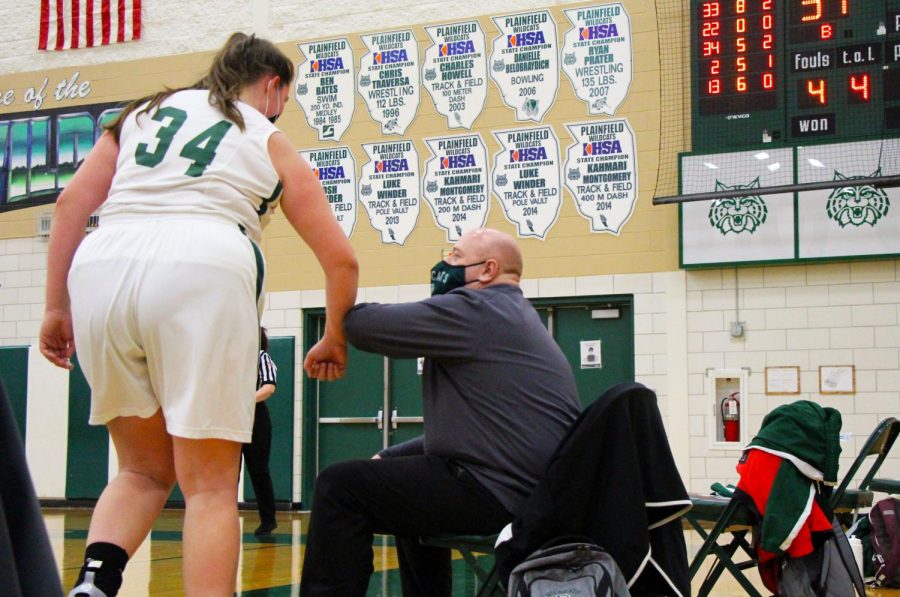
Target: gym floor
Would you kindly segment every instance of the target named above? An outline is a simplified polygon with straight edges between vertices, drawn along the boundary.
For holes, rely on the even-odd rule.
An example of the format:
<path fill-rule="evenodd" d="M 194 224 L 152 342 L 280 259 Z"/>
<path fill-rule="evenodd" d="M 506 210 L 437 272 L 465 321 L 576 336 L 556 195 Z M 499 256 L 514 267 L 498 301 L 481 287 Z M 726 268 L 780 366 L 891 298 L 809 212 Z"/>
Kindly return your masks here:
<path fill-rule="evenodd" d="M 258 523 L 255 511 L 240 511 L 243 532 L 236 594 L 242 596 L 260 596 L 285 597 L 298 594 L 308 514 L 278 512 L 278 526 L 272 539 L 264 540 L 252 535 Z M 150 536 L 128 564 L 120 597 L 166 597 L 183 595 L 181 576 L 183 510 L 165 510 L 155 525 Z M 64 585 L 67 590 L 74 584 L 81 562 L 91 513 L 90 509 L 45 509 L 44 514 Z M 367 597 L 402 597 L 395 549 L 391 537 L 375 536 L 375 570 Z M 477 594 L 478 585 L 475 575 L 455 553 L 454 566 L 454 597 L 471 597 Z M 743 597 L 745 591 L 726 573 L 717 584 L 713 595 L 724 597 Z M 702 542 L 696 533 L 685 531 L 690 558 Z M 875 597 L 900 597 L 900 590 L 868 590 L 868 595 Z M 765 595 L 764 589 L 754 570 L 747 574 Z M 699 587 L 701 573 L 694 584 L 694 591 Z"/>

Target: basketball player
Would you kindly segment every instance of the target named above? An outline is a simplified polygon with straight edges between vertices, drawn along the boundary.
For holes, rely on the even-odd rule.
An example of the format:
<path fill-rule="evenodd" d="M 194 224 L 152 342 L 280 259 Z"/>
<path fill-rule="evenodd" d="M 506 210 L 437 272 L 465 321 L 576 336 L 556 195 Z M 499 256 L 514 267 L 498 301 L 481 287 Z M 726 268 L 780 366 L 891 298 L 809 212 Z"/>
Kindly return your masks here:
<path fill-rule="evenodd" d="M 270 42 L 236 32 L 217 54 L 208 73 L 192 87 L 165 91 L 130 104 L 107 129 L 57 201 L 49 244 L 46 310 L 40 334 L 40 350 L 52 363 L 70 369 L 74 347 L 92 390 L 90 424 L 107 424 L 118 455 L 119 472 L 103 491 L 94 511 L 87 539 L 85 562 L 71 596 L 115 596 L 127 561 L 144 540 L 177 479 L 185 497 L 183 578 L 186 595 L 233 595 L 240 539 L 236 504 L 241 444 L 251 440 L 264 260 L 258 247 L 263 226 L 280 199 L 285 216 L 319 260 L 326 277 L 326 329 L 323 339 L 309 351 L 304 366 L 311 378 L 328 381 L 342 377 L 347 356 L 342 317 L 356 299 L 358 268 L 355 255 L 331 211 L 317 178 L 274 123 L 284 110 L 293 73 L 292 62 Z M 102 204 L 100 228 L 82 241 L 88 217 Z"/>

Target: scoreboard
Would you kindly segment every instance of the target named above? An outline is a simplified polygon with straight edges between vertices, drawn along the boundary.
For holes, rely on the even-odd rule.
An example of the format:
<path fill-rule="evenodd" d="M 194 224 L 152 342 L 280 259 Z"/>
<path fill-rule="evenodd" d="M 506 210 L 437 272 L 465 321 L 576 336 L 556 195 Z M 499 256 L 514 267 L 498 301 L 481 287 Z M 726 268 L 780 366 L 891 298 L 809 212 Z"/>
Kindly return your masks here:
<path fill-rule="evenodd" d="M 692 78 L 692 132 L 694 151 L 717 151 L 770 143 L 783 144 L 873 139 L 900 135 L 900 0 L 691 0 Z"/>

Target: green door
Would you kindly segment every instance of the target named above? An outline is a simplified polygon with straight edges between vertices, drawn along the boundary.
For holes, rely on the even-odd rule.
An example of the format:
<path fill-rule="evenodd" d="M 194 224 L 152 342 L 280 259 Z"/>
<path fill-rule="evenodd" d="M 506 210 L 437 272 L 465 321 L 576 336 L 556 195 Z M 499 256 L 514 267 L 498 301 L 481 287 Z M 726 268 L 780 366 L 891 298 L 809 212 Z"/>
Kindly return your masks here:
<path fill-rule="evenodd" d="M 535 301 L 535 305 L 543 321 L 565 354 L 573 370 L 582 403 L 585 407 L 593 402 L 604 390 L 617 383 L 634 380 L 634 320 L 631 296 L 615 296 L 584 299 L 551 299 Z"/>
<path fill-rule="evenodd" d="M 295 340 L 293 336 L 287 337 L 270 337 L 268 352 L 277 369 L 276 380 L 276 391 L 266 402 L 269 411 L 272 427 L 272 436 L 269 469 L 276 501 L 292 502 L 293 448 L 294 424 L 295 348 Z M 248 474 L 245 469 L 244 496 L 246 500 L 255 500 L 255 494 Z"/>
<path fill-rule="evenodd" d="M 80 367 L 76 354 L 72 359 L 74 368 L 69 375 L 69 402 L 66 487 L 66 498 L 71 500 L 99 498 L 109 479 L 109 436 L 105 425 L 93 426 L 88 424 L 90 412 L 90 388 Z"/>
<path fill-rule="evenodd" d="M 351 348 L 349 354 L 350 362 L 345 376 L 341 381 L 320 383 L 313 381 L 305 384 L 302 498 L 305 507 L 309 507 L 315 477 L 324 466 L 341 460 L 370 457 L 382 448 L 409 440 L 423 434 L 421 384 L 417 359 L 390 359 Z M 607 388 L 617 383 L 634 380 L 634 332 L 632 301 L 630 296 L 535 300 L 536 308 L 571 364 L 583 405 L 589 405 Z M 325 323 L 321 311 L 306 313 L 306 350 L 320 338 Z M 582 341 L 600 349 L 594 360 L 582 362 Z"/>
<path fill-rule="evenodd" d="M 388 433 L 388 445 L 393 445 L 404 442 L 419 436 L 424 433 L 422 420 L 423 406 L 422 401 L 420 363 L 420 359 L 388 359 L 390 375 L 388 399 L 390 403 L 390 429 Z"/>
<path fill-rule="evenodd" d="M 6 395 L 14 415 L 21 438 L 24 442 L 26 428 L 28 363 L 28 346 L 11 346 L 9 347 L 0 347 L 0 383 L 4 386 Z"/>
<path fill-rule="evenodd" d="M 335 462 L 351 459 L 369 458 L 382 448 L 402 442 L 422 434 L 421 383 L 416 359 L 387 359 L 381 355 L 360 351 L 351 346 L 349 350 L 349 364 L 345 377 L 338 381 L 320 383 L 310 379 L 305 385 L 304 402 L 304 453 L 302 487 L 302 499 L 305 507 L 309 507 L 315 477 L 321 469 Z M 306 344 L 307 350 L 320 338 L 324 328 L 324 315 L 319 311 L 307 313 L 305 321 L 307 328 Z"/>

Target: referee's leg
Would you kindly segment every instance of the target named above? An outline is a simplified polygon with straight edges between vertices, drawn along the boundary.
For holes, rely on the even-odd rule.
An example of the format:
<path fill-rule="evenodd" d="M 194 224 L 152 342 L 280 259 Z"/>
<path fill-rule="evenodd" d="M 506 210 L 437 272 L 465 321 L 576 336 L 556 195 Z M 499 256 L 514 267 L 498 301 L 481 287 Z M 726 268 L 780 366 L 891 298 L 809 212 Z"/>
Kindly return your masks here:
<path fill-rule="evenodd" d="M 242 445 L 242 450 L 247 468 L 256 497 L 260 520 L 258 533 L 269 532 L 276 527 L 274 487 L 269 470 L 272 434 L 271 420 L 267 406 L 263 401 L 256 405 L 255 416 L 251 443 Z"/>

